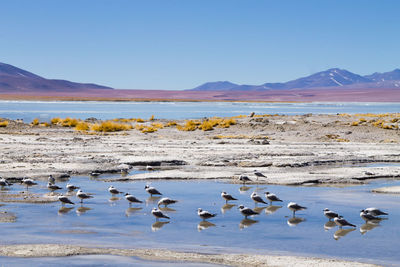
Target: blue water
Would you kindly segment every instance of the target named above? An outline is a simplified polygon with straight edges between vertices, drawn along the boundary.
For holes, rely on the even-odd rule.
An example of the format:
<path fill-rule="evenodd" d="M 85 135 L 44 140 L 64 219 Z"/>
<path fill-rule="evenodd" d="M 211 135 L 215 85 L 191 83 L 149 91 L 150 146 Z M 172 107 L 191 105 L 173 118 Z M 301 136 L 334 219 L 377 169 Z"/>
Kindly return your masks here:
<path fill-rule="evenodd" d="M 84 201 L 83 205 L 78 204 L 62 209 L 59 203 L 40 204 L 6 203 L 0 210 L 14 212 L 17 216 L 17 221 L 13 223 L 2 223 L 2 244 L 37 243 L 58 243 L 123 248 L 162 248 L 210 253 L 234 252 L 239 253 L 247 252 L 261 254 L 270 253 L 334 257 L 386 264 L 393 264 L 400 261 L 400 257 L 398 253 L 400 212 L 399 195 L 375 194 L 370 192 L 371 188 L 389 185 L 396 185 L 400 183 L 391 181 L 344 188 L 326 187 L 293 187 L 274 185 L 252 185 L 246 188 L 241 185 L 218 181 L 156 181 L 150 182 L 166 196 L 180 200 L 164 211 L 172 219 L 157 222 L 150 212 L 157 202 L 159 198 L 150 198 L 144 189 L 146 182 L 105 182 L 101 179 L 90 179 L 83 177 L 72 177 L 70 182 L 83 188 L 85 192 L 94 193 L 94 198 Z M 285 202 L 273 204 L 275 206 L 258 205 L 260 215 L 244 220 L 237 207 L 241 204 L 252 208 L 256 207 L 249 196 L 254 190 L 262 194 L 267 190 L 275 193 Z M 388 218 L 373 226 L 367 225 L 359 216 L 360 209 L 372 206 L 378 207 L 389 212 Z M 357 229 L 347 228 L 340 230 L 336 225 L 329 225 L 321 210 L 327 207 L 339 213 L 352 223 L 357 225 Z M 135 204 L 130 207 L 123 197 L 111 199 L 107 189 L 111 184 L 125 192 L 129 192 L 145 202 L 141 204 Z M 198 207 L 218 214 L 205 224 L 196 214 Z M 291 200 L 309 208 L 297 213 L 293 220 L 291 211 L 285 207 Z M 219 193 L 224 190 L 240 200 L 232 202 L 228 208 Z M 40 193 L 48 192 L 43 181 L 38 186 L 30 187 L 29 192 Z M 21 185 L 13 185 L 10 190 L 0 192 L 4 194 L 22 191 Z M 67 181 L 57 183 L 64 188 Z M 77 203 L 76 197 L 72 194 L 71 199 Z"/>
<path fill-rule="evenodd" d="M 71 117 L 83 119 L 94 117 L 100 119 L 127 118 L 141 118 L 145 119 L 155 115 L 156 118 L 173 119 L 198 118 L 217 116 L 224 117 L 240 115 L 247 115 L 254 111 L 257 114 L 276 114 L 295 115 L 311 113 L 316 114 L 326 114 L 347 113 L 351 114 L 360 113 L 391 113 L 400 112 L 400 103 L 340 103 L 336 102 L 328 103 L 323 102 L 305 103 L 265 103 L 211 102 L 98 102 L 94 101 L 86 102 L 82 102 L 76 101 L 72 102 L 52 101 L 54 102 L 32 101 L 0 101 L 0 117 L 11 119 L 22 119 L 26 122 L 30 122 L 35 118 L 40 118 L 41 121 L 49 120 L 54 117 Z"/>

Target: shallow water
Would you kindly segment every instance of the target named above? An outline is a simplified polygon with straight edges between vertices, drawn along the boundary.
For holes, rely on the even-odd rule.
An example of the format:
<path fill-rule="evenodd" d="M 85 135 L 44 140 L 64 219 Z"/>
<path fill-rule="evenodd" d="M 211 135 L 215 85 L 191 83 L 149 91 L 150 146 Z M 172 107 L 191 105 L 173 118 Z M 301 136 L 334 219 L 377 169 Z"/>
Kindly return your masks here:
<path fill-rule="evenodd" d="M 57 117 L 71 117 L 83 119 L 94 117 L 100 119 L 127 118 L 149 118 L 154 114 L 156 118 L 171 119 L 180 119 L 210 117 L 215 116 L 226 117 L 247 114 L 254 112 L 258 114 L 276 114 L 295 115 L 311 113 L 316 114 L 326 114 L 347 113 L 351 114 L 360 113 L 392 113 L 399 112 L 400 108 L 400 103 L 336 102 L 290 103 L 265 103 L 211 102 L 121 102 L 71 101 L 67 102 L 59 101 L 0 101 L 0 117 L 11 119 L 22 119 L 26 122 L 30 122 L 35 118 L 40 118 L 41 121 L 48 121 L 52 118 Z"/>
<path fill-rule="evenodd" d="M 85 177 L 72 177 L 69 182 L 82 187 L 85 192 L 94 193 L 94 198 L 66 209 L 60 210 L 60 203 L 38 204 L 6 203 L 0 210 L 14 212 L 17 216 L 16 223 L 2 223 L 2 244 L 39 243 L 60 243 L 123 248 L 167 248 L 187 251 L 216 252 L 244 252 L 264 254 L 285 254 L 335 257 L 387 264 L 395 264 L 400 261 L 400 255 L 398 254 L 400 210 L 399 195 L 370 194 L 371 188 L 389 185 L 399 185 L 398 180 L 344 188 L 326 187 L 295 187 L 268 185 L 246 186 L 219 181 L 156 181 L 150 182 L 166 196 L 179 200 L 178 204 L 170 205 L 166 212 L 172 220 L 160 220 L 158 224 L 150 212 L 159 198 L 150 198 L 144 189 L 146 182 L 105 182 Z M 267 190 L 275 193 L 284 201 L 282 205 L 269 206 L 259 205 L 261 214 L 245 220 L 236 207 L 240 204 L 254 208 L 254 204 L 249 196 L 254 191 L 262 193 Z M 359 214 L 360 209 L 373 206 L 378 207 L 390 213 L 387 220 L 383 220 L 377 225 L 365 225 Z M 358 227 L 353 231 L 347 228 L 341 231 L 335 226 L 330 226 L 322 211 L 326 207 L 338 212 Z M 130 208 L 125 198 L 113 200 L 107 190 L 111 184 L 122 191 L 131 193 L 146 203 L 135 204 Z M 295 219 L 286 207 L 291 200 L 309 208 L 304 211 L 298 212 Z M 199 207 L 219 215 L 204 223 L 196 214 Z M 231 201 L 235 206 L 227 207 L 219 194 L 224 190 L 238 198 L 238 201 Z M 39 186 L 30 187 L 30 192 L 48 192 L 43 181 Z M 19 192 L 24 189 L 19 185 L 13 185 L 8 192 Z M 59 182 L 59 186 L 65 186 L 66 182 Z M 72 200 L 78 202 L 73 195 Z"/>

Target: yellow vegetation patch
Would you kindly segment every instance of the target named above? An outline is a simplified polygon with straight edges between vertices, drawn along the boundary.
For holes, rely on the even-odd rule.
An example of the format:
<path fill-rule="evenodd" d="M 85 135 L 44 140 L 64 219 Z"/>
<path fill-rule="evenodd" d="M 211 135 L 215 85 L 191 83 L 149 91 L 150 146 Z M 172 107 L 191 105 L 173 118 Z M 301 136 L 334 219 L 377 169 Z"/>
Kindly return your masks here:
<path fill-rule="evenodd" d="M 31 125 L 37 126 L 37 124 L 38 126 L 40 122 L 38 118 L 35 118 L 31 123 Z"/>
<path fill-rule="evenodd" d="M 143 133 L 150 133 L 154 132 L 158 130 L 158 128 L 150 126 L 144 126 L 142 130 L 140 131 Z"/>
<path fill-rule="evenodd" d="M 131 129 L 134 127 L 130 124 L 119 123 L 112 121 L 105 121 L 105 122 L 93 124 L 90 126 L 90 130 L 92 131 L 101 132 L 109 132 L 122 131 L 126 131 Z"/>
<path fill-rule="evenodd" d="M 359 124 L 359 122 L 357 121 L 355 121 L 351 123 L 351 126 L 358 126 Z"/>
<path fill-rule="evenodd" d="M 80 131 L 88 131 L 90 128 L 90 124 L 85 122 L 80 122 L 76 125 L 75 130 Z"/>
<path fill-rule="evenodd" d="M 7 127 L 9 123 L 8 121 L 0 121 L 0 127 Z"/>
<path fill-rule="evenodd" d="M 60 124 L 62 120 L 61 118 L 57 117 L 51 119 L 51 124 L 56 125 L 56 124 Z"/>
<path fill-rule="evenodd" d="M 156 116 L 152 115 L 149 120 L 150 121 L 152 121 L 156 118 L 154 117 Z"/>
<path fill-rule="evenodd" d="M 174 121 L 169 121 L 171 122 L 167 122 L 164 126 L 165 127 L 172 127 L 177 125 L 178 124 Z"/>
<path fill-rule="evenodd" d="M 201 124 L 199 121 L 191 120 L 187 120 L 184 126 L 178 125 L 177 124 L 177 129 L 181 131 L 193 131 L 197 129 L 197 126 Z"/>

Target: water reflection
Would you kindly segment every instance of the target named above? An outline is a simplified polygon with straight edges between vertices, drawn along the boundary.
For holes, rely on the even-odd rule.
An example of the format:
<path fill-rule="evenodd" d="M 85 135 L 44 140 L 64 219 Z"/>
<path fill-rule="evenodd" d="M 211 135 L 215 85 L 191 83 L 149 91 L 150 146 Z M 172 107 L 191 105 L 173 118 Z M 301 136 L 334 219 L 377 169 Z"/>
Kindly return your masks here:
<path fill-rule="evenodd" d="M 58 211 L 58 215 L 64 215 L 68 213 L 75 208 L 73 207 L 61 207 Z"/>
<path fill-rule="evenodd" d="M 224 215 L 228 210 L 230 210 L 237 205 L 233 204 L 228 204 L 230 203 L 224 205 L 221 207 L 221 211 Z"/>
<path fill-rule="evenodd" d="M 327 231 L 337 226 L 335 222 L 333 221 L 329 221 L 325 223 L 324 226 L 325 231 Z"/>
<path fill-rule="evenodd" d="M 287 220 L 287 224 L 291 227 L 295 227 L 296 226 L 302 222 L 306 221 L 306 219 L 301 217 L 293 217 Z"/>
<path fill-rule="evenodd" d="M 164 225 L 169 223 L 169 221 L 156 221 L 156 222 L 152 224 L 151 228 L 153 232 L 155 232 L 161 229 Z"/>
<path fill-rule="evenodd" d="M 252 210 L 260 214 L 263 210 L 267 208 L 268 207 L 265 206 L 261 207 L 256 207 Z"/>
<path fill-rule="evenodd" d="M 266 206 L 265 213 L 267 215 L 269 215 L 274 213 L 278 210 L 284 206 L 271 205 L 267 207 Z"/>
<path fill-rule="evenodd" d="M 253 187 L 245 186 L 241 186 L 239 189 L 239 193 L 241 194 L 245 194 L 246 192 L 252 188 Z"/>
<path fill-rule="evenodd" d="M 373 230 L 375 228 L 380 226 L 379 222 L 377 223 L 369 222 L 368 222 L 364 223 L 364 224 L 360 226 L 360 233 L 363 235 L 367 233 L 369 231 Z"/>
<path fill-rule="evenodd" d="M 149 206 L 151 204 L 157 204 L 158 202 L 161 197 L 162 196 L 150 196 L 146 201 L 146 206 Z"/>
<path fill-rule="evenodd" d="M 350 228 L 348 229 L 340 229 L 335 232 L 333 236 L 335 240 L 339 240 L 341 238 L 345 236 L 351 232 L 357 230 L 354 228 Z"/>
<path fill-rule="evenodd" d="M 92 208 L 81 206 L 82 207 L 78 207 L 76 211 L 76 212 L 78 216 L 82 215 L 88 211 L 92 209 Z"/>
<path fill-rule="evenodd" d="M 167 212 L 176 212 L 176 210 L 172 208 L 166 207 L 159 207 L 159 210 Z"/>
<path fill-rule="evenodd" d="M 239 225 L 239 227 L 242 231 L 242 229 L 250 227 L 250 226 L 259 222 L 260 221 L 256 220 L 246 218 L 242 220 Z"/>
<path fill-rule="evenodd" d="M 212 227 L 213 227 L 217 226 L 213 223 L 206 221 L 201 221 L 197 226 L 197 228 L 199 232 L 206 229 Z"/>
<path fill-rule="evenodd" d="M 141 210 L 143 209 L 140 207 L 131 207 L 129 208 L 125 211 L 126 216 L 129 217 Z"/>
<path fill-rule="evenodd" d="M 112 196 L 109 200 L 111 206 L 115 206 L 116 205 L 116 201 L 120 200 L 122 198 L 118 197 L 113 196 L 113 198 Z"/>

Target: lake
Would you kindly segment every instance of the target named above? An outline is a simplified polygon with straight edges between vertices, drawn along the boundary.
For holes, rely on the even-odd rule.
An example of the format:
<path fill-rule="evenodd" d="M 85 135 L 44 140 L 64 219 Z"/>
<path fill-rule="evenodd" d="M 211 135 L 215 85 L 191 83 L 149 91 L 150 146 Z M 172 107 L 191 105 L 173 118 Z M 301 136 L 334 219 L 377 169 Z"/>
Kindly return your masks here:
<path fill-rule="evenodd" d="M 324 102 L 302 103 L 260 103 L 238 102 L 123 102 L 73 101 L 69 102 L 65 101 L 0 101 L 0 117 L 11 119 L 22 119 L 26 122 L 31 122 L 34 118 L 38 118 L 42 121 L 48 121 L 52 118 L 57 117 L 65 118 L 66 116 L 82 119 L 93 117 L 100 119 L 127 118 L 141 118 L 145 119 L 155 115 L 156 118 L 173 119 L 199 118 L 216 116 L 223 117 L 227 117 L 239 115 L 247 115 L 254 111 L 257 114 L 273 114 L 298 115 L 310 113 L 317 114 L 328 114 L 347 113 L 351 114 L 360 113 L 393 113 L 400 112 L 400 103 L 357 103 L 353 102 L 331 103 Z"/>

